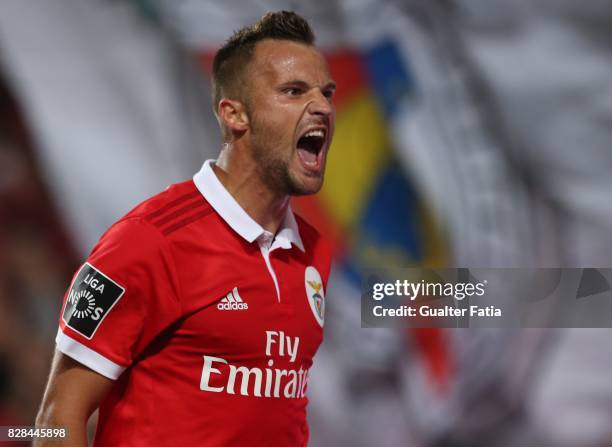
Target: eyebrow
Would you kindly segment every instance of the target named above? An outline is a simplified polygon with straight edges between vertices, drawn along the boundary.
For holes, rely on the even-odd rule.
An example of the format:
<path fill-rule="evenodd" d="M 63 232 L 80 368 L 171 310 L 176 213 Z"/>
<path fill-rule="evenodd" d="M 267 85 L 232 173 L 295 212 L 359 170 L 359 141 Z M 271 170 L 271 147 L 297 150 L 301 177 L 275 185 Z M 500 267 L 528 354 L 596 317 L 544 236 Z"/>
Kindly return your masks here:
<path fill-rule="evenodd" d="M 295 79 L 296 80 L 292 80 L 285 82 L 282 83 L 281 86 L 287 86 L 291 85 L 303 87 L 304 88 L 311 87 L 311 85 L 304 81 L 303 80 Z M 329 81 L 321 88 L 324 90 L 330 89 L 335 90 L 337 89 L 337 84 L 333 81 Z"/>

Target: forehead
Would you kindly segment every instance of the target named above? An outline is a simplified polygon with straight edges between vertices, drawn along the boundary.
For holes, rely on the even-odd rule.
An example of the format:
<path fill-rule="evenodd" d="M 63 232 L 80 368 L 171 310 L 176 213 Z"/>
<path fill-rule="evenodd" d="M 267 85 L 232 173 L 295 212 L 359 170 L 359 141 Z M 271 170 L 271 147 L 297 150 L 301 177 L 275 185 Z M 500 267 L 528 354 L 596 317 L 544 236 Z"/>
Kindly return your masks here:
<path fill-rule="evenodd" d="M 267 39 L 257 43 L 251 63 L 251 74 L 255 80 L 264 79 L 273 82 L 280 82 L 294 80 L 302 80 L 310 83 L 322 85 L 328 83 L 331 79 L 327 63 L 321 52 L 313 46 L 291 41 Z"/>

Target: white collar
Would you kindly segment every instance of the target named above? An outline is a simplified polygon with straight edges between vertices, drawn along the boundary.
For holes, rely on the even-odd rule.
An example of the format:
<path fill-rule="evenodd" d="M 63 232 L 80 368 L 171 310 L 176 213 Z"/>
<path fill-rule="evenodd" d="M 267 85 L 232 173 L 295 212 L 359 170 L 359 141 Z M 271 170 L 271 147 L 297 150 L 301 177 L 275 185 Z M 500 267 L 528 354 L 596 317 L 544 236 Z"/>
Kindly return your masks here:
<path fill-rule="evenodd" d="M 207 201 L 231 228 L 250 243 L 256 240 L 268 232 L 249 216 L 222 184 L 212 169 L 212 164 L 216 161 L 211 159 L 204 162 L 200 171 L 194 175 L 193 179 L 197 188 Z M 287 211 L 275 238 L 275 245 L 289 250 L 292 243 L 304 252 L 305 251 L 296 220 L 290 206 L 288 206 Z"/>

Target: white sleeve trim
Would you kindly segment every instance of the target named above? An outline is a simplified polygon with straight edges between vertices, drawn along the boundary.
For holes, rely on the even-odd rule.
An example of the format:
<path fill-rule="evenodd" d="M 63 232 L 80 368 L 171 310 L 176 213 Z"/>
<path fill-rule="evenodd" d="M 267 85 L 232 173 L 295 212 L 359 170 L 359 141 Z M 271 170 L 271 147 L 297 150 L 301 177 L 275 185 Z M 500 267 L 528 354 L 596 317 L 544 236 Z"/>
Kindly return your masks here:
<path fill-rule="evenodd" d="M 59 351 L 100 374 L 112 380 L 116 380 L 126 368 L 115 363 L 65 334 L 60 327 L 56 339 L 56 347 Z"/>

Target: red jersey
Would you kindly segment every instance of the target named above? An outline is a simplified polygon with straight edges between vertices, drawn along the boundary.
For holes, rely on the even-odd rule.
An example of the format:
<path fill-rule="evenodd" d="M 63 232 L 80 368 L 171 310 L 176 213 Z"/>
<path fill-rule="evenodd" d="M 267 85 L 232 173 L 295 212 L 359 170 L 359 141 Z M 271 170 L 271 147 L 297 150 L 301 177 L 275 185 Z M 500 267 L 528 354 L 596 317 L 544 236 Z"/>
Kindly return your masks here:
<path fill-rule="evenodd" d="M 101 404 L 94 446 L 303 446 L 309 438 L 306 417 L 308 372 L 323 336 L 324 294 L 332 254 L 315 229 L 289 211 L 275 237 L 250 218 L 218 180 L 208 160 L 194 179 L 171 187 L 136 207 L 107 231 L 76 274 L 63 302 L 56 349 L 117 382 Z"/>

